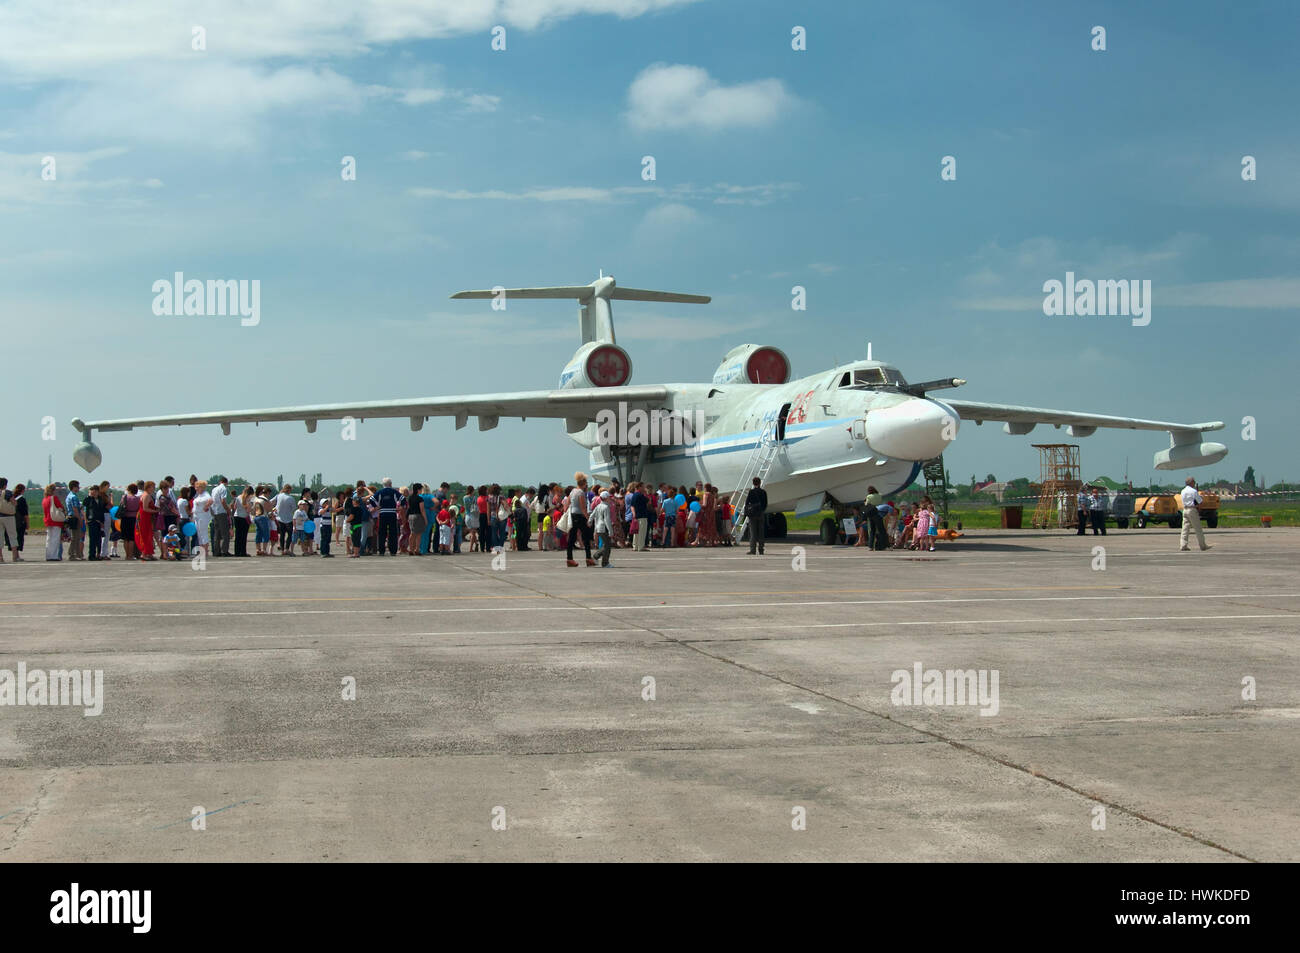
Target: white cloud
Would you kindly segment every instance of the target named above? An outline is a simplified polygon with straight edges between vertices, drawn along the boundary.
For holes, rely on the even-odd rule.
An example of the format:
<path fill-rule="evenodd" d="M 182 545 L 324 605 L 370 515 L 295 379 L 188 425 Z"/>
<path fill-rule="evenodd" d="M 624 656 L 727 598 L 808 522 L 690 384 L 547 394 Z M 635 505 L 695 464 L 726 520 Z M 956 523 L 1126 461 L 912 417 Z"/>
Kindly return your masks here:
<path fill-rule="evenodd" d="M 486 48 L 488 30 L 495 24 L 527 30 L 578 16 L 608 14 L 626 18 L 689 4 L 697 0 L 460 0 L 432 3 L 427 0 L 394 0 L 359 2 L 355 0 L 133 0 L 129 3 L 104 3 L 99 0 L 8 0 L 0 9 L 0 68 L 21 79 L 59 79 L 96 74 L 107 68 L 142 62 L 192 62 L 197 57 L 214 56 L 232 60 L 255 61 L 354 56 L 394 43 L 481 33 Z M 197 52 L 191 48 L 191 26 L 204 26 L 207 51 Z"/>
<path fill-rule="evenodd" d="M 739 186 L 726 183 L 704 186 L 683 183 L 667 188 L 656 185 L 605 187 L 573 186 L 552 186 L 518 190 L 499 190 L 444 189 L 429 187 L 414 187 L 407 190 L 412 197 L 463 201 L 478 200 L 505 201 L 566 201 L 611 202 L 621 198 L 648 195 L 671 200 L 670 204 L 680 205 L 689 200 L 708 201 L 718 204 L 766 205 L 802 187 L 796 183 L 773 183 L 750 186 Z"/>
<path fill-rule="evenodd" d="M 461 0 L 431 3 L 425 0 L 136 0 L 107 4 L 98 0 L 8 0 L 0 6 L 0 78 L 29 87 L 28 135 L 34 130 L 90 138 L 111 133 L 114 139 L 172 143 L 201 149 L 243 147 L 256 141 L 272 114 L 341 109 L 356 110 L 378 97 L 412 106 L 444 104 L 475 112 L 496 110 L 500 97 L 443 83 L 364 86 L 347 75 L 348 65 L 387 46 L 421 40 L 480 34 L 485 47 L 493 24 L 526 31 L 582 15 L 605 14 L 628 18 L 691 3 L 696 0 Z M 193 50 L 191 29 L 204 28 L 206 49 Z"/>
<path fill-rule="evenodd" d="M 644 69 L 632 82 L 627 93 L 627 119 L 633 127 L 643 130 L 719 129 L 762 126 L 772 122 L 798 102 L 779 79 L 764 79 L 724 86 L 698 66 L 658 63 Z"/>
<path fill-rule="evenodd" d="M 46 202 L 55 204 L 76 201 L 88 190 L 105 190 L 136 186 L 157 187 L 162 183 L 152 179 L 139 182 L 123 178 L 93 179 L 88 173 L 95 163 L 119 157 L 127 153 L 127 148 L 114 146 L 82 152 L 56 150 L 50 153 L 0 153 L 0 202 Z M 54 159 L 55 178 L 49 181 L 42 178 L 43 162 L 48 155 Z"/>
<path fill-rule="evenodd" d="M 675 229 L 683 226 L 697 224 L 701 219 L 700 214 L 689 206 L 679 203 L 667 203 L 653 208 L 646 212 L 642 220 L 643 225 L 661 228 L 670 228 Z"/>
<path fill-rule="evenodd" d="M 408 194 L 418 198 L 429 198 L 462 201 L 480 200 L 501 201 L 534 201 L 549 202 L 564 201 L 609 202 L 620 196 L 658 191 L 649 187 L 625 187 L 605 188 L 571 186 L 567 187 L 543 187 L 519 191 L 497 190 L 485 190 L 477 191 L 461 189 L 451 190 L 426 187 L 415 187 L 407 190 Z"/>
<path fill-rule="evenodd" d="M 1161 306 L 1208 307 L 1231 309 L 1300 309 L 1300 278 L 1272 277 L 1172 285 L 1166 288 L 1153 288 L 1152 296 L 1156 304 Z"/>
<path fill-rule="evenodd" d="M 1189 303 L 1194 295 L 1186 294 L 1181 301 L 1169 297 L 1184 274 L 1195 269 L 1196 256 L 1208 248 L 1208 238 L 1194 233 L 1178 233 L 1147 248 L 1089 240 L 1065 244 L 1052 237 L 1035 236 L 1008 248 L 992 241 L 971 258 L 978 266 L 959 280 L 963 294 L 952 303 L 961 310 L 984 311 L 1040 311 L 1043 305 L 1042 284 L 1049 279 L 1063 280 L 1066 272 L 1071 270 L 1080 279 L 1151 279 L 1156 306 Z"/>
<path fill-rule="evenodd" d="M 395 88 L 378 85 L 366 86 L 367 94 L 383 98 L 390 98 L 408 106 L 419 106 L 439 103 L 446 101 L 457 103 L 474 112 L 494 112 L 500 103 L 500 97 L 488 94 L 476 93 L 466 90 L 433 87 Z"/>
<path fill-rule="evenodd" d="M 418 161 L 429 157 L 430 153 L 419 150 L 409 150 L 399 154 L 399 158 L 408 161 Z"/>

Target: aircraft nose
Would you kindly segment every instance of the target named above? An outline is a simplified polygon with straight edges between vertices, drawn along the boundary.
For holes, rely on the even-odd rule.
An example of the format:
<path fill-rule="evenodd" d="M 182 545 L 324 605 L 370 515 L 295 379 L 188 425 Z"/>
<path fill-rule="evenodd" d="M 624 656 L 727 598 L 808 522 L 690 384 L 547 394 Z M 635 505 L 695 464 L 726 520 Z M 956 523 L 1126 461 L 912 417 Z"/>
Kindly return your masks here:
<path fill-rule="evenodd" d="M 955 438 L 959 424 L 959 417 L 950 407 L 932 399 L 914 398 L 895 406 L 869 411 L 866 418 L 866 434 L 869 445 L 884 456 L 900 460 L 923 461 L 939 456 Z"/>

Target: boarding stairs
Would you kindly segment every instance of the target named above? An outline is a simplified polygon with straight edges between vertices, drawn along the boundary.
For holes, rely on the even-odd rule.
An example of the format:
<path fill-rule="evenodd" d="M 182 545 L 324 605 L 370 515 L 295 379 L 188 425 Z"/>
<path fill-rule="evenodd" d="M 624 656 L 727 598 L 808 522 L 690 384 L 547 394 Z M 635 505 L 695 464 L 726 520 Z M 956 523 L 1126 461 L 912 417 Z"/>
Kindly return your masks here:
<path fill-rule="evenodd" d="M 765 481 L 782 442 L 776 438 L 777 421 L 773 419 L 768 421 L 760 434 L 757 444 L 742 472 L 737 489 L 730 496 L 733 512 L 732 538 L 737 542 L 742 540 L 749 521 L 745 513 L 745 506 L 749 492 L 752 487 L 753 478 L 757 476 L 761 482 Z"/>

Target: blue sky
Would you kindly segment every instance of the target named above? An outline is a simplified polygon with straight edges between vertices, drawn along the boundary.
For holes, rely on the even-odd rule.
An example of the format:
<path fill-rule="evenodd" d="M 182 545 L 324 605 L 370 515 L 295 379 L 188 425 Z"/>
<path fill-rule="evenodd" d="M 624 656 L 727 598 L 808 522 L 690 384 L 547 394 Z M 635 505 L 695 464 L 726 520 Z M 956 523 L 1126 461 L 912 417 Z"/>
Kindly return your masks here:
<path fill-rule="evenodd" d="M 14 479 L 44 474 L 47 452 L 67 479 L 76 438 L 68 419 L 551 387 L 579 341 L 571 302 L 512 302 L 504 314 L 446 297 L 461 288 L 589 282 L 601 268 L 625 285 L 712 294 L 708 307 L 619 303 L 615 325 L 635 364 L 633 383 L 706 380 L 729 347 L 749 340 L 783 347 L 800 375 L 865 355 L 866 341 L 912 379 L 966 377 L 963 398 L 1187 421 L 1224 420 L 1228 459 L 1197 474 L 1300 479 L 1292 382 L 1300 335 L 1300 152 L 1295 121 L 1297 7 L 1282 3 L 1100 3 L 779 3 L 766 0 L 464 0 L 455 4 L 137 1 L 127 4 L 0 2 L 0 295 L 9 347 L 1 469 Z M 327 424 L 313 437 L 296 424 L 102 434 L 103 474 L 116 482 L 147 472 L 285 474 L 514 481 L 570 471 L 586 459 L 556 423 L 507 421 L 486 435 L 435 419 L 416 435 L 401 421 L 368 421 L 352 443 Z M 153 316 L 151 283 L 179 271 L 190 277 L 260 279 L 262 323 L 242 328 L 237 318 Z M 1153 319 L 1044 317 L 1042 283 L 1070 270 L 1081 277 L 1151 279 Z M 1035 474 L 1033 439 L 1067 439 L 1050 430 L 1019 438 L 967 424 L 946 458 L 954 478 Z M 1101 432 L 1082 441 L 1085 472 L 1146 480 L 1163 434 Z M 794 284 L 807 287 L 808 311 L 789 309 Z M 957 158 L 957 180 L 940 181 L 942 156 Z M 1241 180 L 1242 155 L 1256 157 L 1258 180 Z M 792 26 L 807 28 L 807 51 L 791 50 Z M 641 180 L 641 156 L 655 156 L 657 180 Z M 342 156 L 356 156 L 357 180 L 340 178 Z M 1257 418 L 1258 440 L 1240 439 L 1245 415 Z M 1092 26 L 1106 27 L 1106 51 L 1091 50 Z M 490 49 L 494 25 L 506 27 L 506 51 Z M 42 441 L 42 417 L 57 419 L 56 440 Z M 55 157 L 57 179 L 41 179 L 42 157 Z M 206 50 L 192 50 L 192 26 L 205 27 Z"/>

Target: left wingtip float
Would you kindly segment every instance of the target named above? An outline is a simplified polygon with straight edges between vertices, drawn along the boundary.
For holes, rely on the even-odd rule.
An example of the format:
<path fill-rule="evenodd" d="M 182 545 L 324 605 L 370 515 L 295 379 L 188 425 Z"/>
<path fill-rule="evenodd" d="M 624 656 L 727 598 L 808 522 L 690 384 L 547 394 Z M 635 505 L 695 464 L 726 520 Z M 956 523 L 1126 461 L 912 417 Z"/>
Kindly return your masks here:
<path fill-rule="evenodd" d="M 83 439 L 75 448 L 73 454 L 73 459 L 75 463 L 88 473 L 94 471 L 102 461 L 102 454 L 98 447 L 91 441 L 91 431 L 80 418 L 74 418 L 71 422 L 73 427 L 81 434 Z"/>

